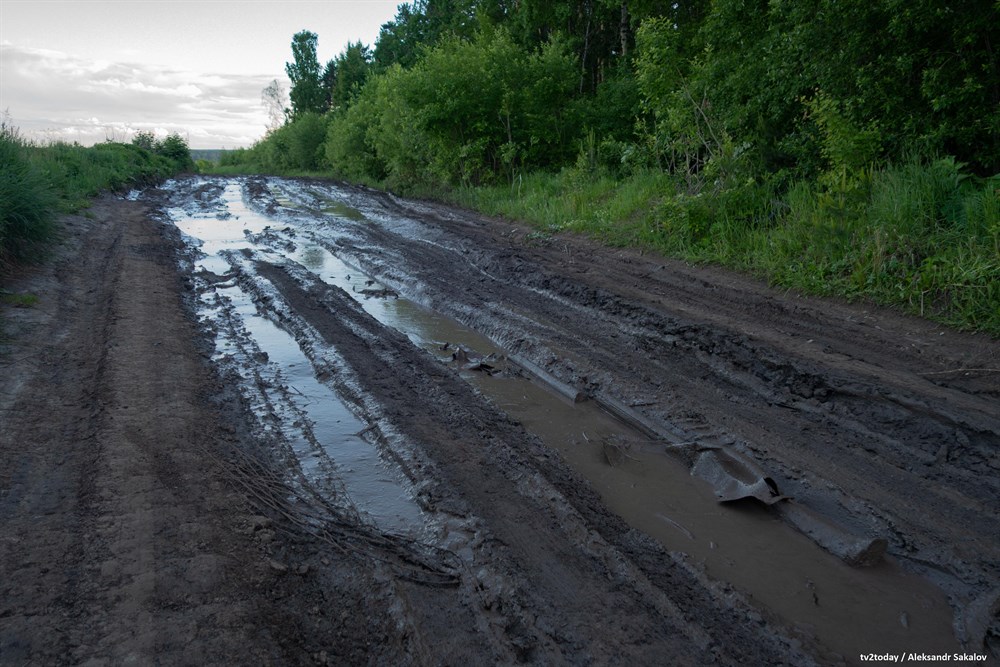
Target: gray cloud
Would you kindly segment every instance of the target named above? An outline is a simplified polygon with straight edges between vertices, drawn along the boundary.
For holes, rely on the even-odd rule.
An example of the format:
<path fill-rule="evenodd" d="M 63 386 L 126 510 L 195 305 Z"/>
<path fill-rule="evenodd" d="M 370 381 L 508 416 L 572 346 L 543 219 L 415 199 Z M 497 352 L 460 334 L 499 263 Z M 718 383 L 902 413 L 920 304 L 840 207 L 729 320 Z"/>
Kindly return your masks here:
<path fill-rule="evenodd" d="M 7 42 L 0 44 L 0 111 L 8 111 L 23 135 L 42 141 L 76 141 L 85 145 L 111 138 L 128 140 L 138 130 L 151 130 L 161 134 L 176 132 L 187 137 L 192 148 L 236 147 L 249 145 L 264 134 L 268 116 L 260 101 L 261 91 L 273 77 L 198 73 L 119 62 L 89 60 L 56 51 L 19 47 Z"/>

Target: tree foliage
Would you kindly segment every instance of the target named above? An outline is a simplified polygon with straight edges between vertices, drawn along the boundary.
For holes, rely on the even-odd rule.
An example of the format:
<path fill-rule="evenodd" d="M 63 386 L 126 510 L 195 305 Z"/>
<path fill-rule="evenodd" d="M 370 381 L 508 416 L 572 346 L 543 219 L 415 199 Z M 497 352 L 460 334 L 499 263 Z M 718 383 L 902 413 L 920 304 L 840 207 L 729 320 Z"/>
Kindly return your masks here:
<path fill-rule="evenodd" d="M 179 172 L 194 167 L 187 140 L 176 133 L 169 134 L 163 139 L 157 139 L 155 133 L 151 131 L 138 131 L 130 143 L 135 146 L 164 157 L 173 162 Z"/>
<path fill-rule="evenodd" d="M 393 20 L 385 23 L 373 48 L 352 42 L 320 72 L 314 32 L 302 31 L 293 38 L 291 123 L 306 113 L 329 113 L 323 158 L 341 173 L 393 178 L 402 182 L 469 183 L 508 179 L 521 169 L 555 169 L 584 163 L 621 173 L 655 167 L 679 176 L 687 193 L 718 192 L 749 180 L 785 189 L 797 179 L 829 179 L 915 156 L 951 155 L 983 175 L 1000 171 L 1000 78 L 994 44 L 1000 19 L 994 0 L 964 0 L 948 5 L 929 0 L 418 0 L 400 5 Z"/>
<path fill-rule="evenodd" d="M 325 111 L 325 94 L 322 87 L 320 67 L 317 55 L 318 36 L 310 31 L 304 30 L 295 34 L 291 43 L 293 62 L 286 64 L 286 72 L 292 84 L 290 92 L 291 116 L 294 119 L 305 113 L 320 113 Z"/>
<path fill-rule="evenodd" d="M 327 99 L 327 108 L 332 109 L 348 106 L 367 78 L 371 70 L 372 56 L 370 49 L 359 41 L 355 43 L 349 43 L 345 49 L 334 59 L 327 64 L 323 77 L 323 84 Z"/>
<path fill-rule="evenodd" d="M 561 41 L 546 42 L 536 53 L 524 52 L 504 29 L 478 33 L 470 42 L 453 35 L 432 46 L 411 69 L 395 64 L 362 89 L 356 104 L 363 104 L 364 114 L 346 112 L 333 120 L 329 138 L 334 148 L 331 158 L 335 165 L 345 158 L 351 163 L 344 172 L 356 173 L 358 163 L 345 154 L 347 145 L 358 147 L 362 137 L 367 152 L 359 160 L 378 166 L 399 183 L 431 182 L 452 183 L 482 182 L 513 174 L 524 166 L 545 167 L 561 164 L 572 154 L 575 128 L 570 109 L 575 82 L 575 62 Z M 348 121 L 364 123 L 364 132 L 358 132 Z"/>
<path fill-rule="evenodd" d="M 287 97 L 283 86 L 279 83 L 277 79 L 273 79 L 261 92 L 261 101 L 267 112 L 268 116 L 268 123 L 267 127 L 268 131 L 272 131 L 280 127 L 287 114 L 286 101 Z"/>

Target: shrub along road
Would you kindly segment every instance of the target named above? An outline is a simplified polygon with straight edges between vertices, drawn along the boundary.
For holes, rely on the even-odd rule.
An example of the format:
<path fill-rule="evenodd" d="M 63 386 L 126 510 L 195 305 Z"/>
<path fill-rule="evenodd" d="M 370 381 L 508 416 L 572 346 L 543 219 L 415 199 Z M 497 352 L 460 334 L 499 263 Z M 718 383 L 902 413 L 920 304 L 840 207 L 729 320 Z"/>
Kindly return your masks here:
<path fill-rule="evenodd" d="M 189 179 L 140 203 L 107 197 L 97 201 L 87 216 L 65 219 L 66 239 L 54 261 L 11 287 L 39 295 L 37 307 L 7 311 L 0 406 L 0 663 L 149 662 L 463 664 L 481 663 L 800 664 L 857 661 L 699 570 L 622 521 L 553 451 L 406 338 L 369 318 L 344 292 L 315 280 L 295 266 L 252 253 L 234 259 L 230 276 L 190 275 L 175 228 L 153 212 L 159 206 L 212 208 L 226 183 Z M 369 273 L 478 329 L 579 392 L 632 406 L 644 423 L 712 447 L 730 447 L 764 466 L 782 489 L 852 528 L 888 538 L 890 558 L 940 585 L 949 596 L 967 649 L 982 651 L 998 577 L 999 343 L 886 311 L 781 294 L 738 276 L 559 237 L 541 239 L 516 225 L 364 191 L 291 181 L 255 179 L 243 185 L 250 204 L 310 231 L 302 216 L 316 221 L 313 231 Z M 312 331 L 350 366 L 377 426 L 388 424 L 412 442 L 422 463 L 408 470 L 424 511 L 448 514 L 474 536 L 448 554 L 380 533 L 321 503 L 297 498 L 292 465 L 237 389 L 240 379 L 213 365 L 211 335 L 196 323 L 193 295 L 235 276 L 243 287 L 269 284 L 254 300 L 301 337 Z M 406 220 L 406 225 L 336 222 L 321 214 L 316 192 L 334 196 L 372 220 Z M 277 234 L 272 247 L 298 241 Z"/>

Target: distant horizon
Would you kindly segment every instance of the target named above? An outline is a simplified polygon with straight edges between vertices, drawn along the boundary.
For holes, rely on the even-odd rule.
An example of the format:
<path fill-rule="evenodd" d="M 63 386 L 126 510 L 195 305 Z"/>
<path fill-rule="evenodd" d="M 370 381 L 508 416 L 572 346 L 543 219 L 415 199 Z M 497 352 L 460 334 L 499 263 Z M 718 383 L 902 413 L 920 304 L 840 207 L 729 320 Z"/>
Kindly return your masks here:
<path fill-rule="evenodd" d="M 129 142 L 140 131 L 152 132 L 160 139 L 174 132 L 185 138 L 193 150 L 232 150 L 248 147 L 266 135 L 268 115 L 261 101 L 261 91 L 276 78 L 286 91 L 291 87 L 283 68 L 291 58 L 292 35 L 304 29 L 318 34 L 318 54 L 322 64 L 339 54 L 350 41 L 373 45 L 382 25 L 394 18 L 399 0 L 239 0 L 197 0 L 124 2 L 87 0 L 3 0 L 0 4 L 0 112 L 27 139 L 40 143 L 64 141 L 88 146 L 110 140 Z M 178 11 L 187 3 L 193 11 Z"/>

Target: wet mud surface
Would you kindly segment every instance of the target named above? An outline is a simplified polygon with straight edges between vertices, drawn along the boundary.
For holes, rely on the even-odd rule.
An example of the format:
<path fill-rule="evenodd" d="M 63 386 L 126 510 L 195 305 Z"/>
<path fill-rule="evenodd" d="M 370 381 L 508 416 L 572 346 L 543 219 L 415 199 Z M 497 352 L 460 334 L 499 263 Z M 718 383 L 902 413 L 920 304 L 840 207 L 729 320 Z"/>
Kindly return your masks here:
<path fill-rule="evenodd" d="M 1000 343 L 880 309 L 786 295 L 737 275 L 538 232 L 449 208 L 317 180 L 188 178 L 128 199 L 103 198 L 86 218 L 71 218 L 61 254 L 18 286 L 41 296 L 39 308 L 5 312 L 8 337 L 0 391 L 0 488 L 3 607 L 0 611 L 0 663 L 187 662 L 201 654 L 222 662 L 316 664 L 856 664 L 868 652 L 976 653 L 995 657 L 1000 636 Z"/>

